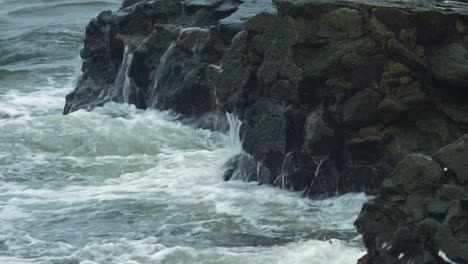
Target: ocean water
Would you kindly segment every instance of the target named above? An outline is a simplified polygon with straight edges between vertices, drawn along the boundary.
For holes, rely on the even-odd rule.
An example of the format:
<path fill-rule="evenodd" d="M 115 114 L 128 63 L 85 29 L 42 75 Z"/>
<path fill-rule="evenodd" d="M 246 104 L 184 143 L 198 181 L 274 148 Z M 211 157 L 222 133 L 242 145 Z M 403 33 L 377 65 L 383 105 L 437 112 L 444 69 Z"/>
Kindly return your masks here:
<path fill-rule="evenodd" d="M 79 49 L 84 25 L 102 10 L 117 9 L 121 0 L 0 0 L 0 263 L 55 263 L 59 264 L 122 263 L 250 263 L 269 264 L 320 263 L 352 264 L 365 253 L 360 239 L 353 226 L 353 222 L 367 198 L 364 194 L 352 194 L 321 200 L 302 199 L 301 194 L 239 181 L 223 182 L 219 169 L 229 157 L 240 150 L 235 130 L 225 133 L 199 129 L 174 121 L 174 115 L 168 112 L 137 110 L 131 105 L 111 103 L 90 112 L 80 111 L 63 117 L 64 96 L 72 90 L 80 69 Z"/>

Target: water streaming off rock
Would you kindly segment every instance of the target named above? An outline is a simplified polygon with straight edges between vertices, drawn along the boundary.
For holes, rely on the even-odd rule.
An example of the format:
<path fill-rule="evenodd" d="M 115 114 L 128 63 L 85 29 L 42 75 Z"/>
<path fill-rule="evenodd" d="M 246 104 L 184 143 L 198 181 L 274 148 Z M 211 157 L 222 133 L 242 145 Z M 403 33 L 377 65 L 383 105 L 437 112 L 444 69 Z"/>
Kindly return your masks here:
<path fill-rule="evenodd" d="M 129 103 L 130 91 L 131 79 L 128 74 L 129 68 L 131 64 L 133 56 L 133 55 L 129 48 L 125 47 L 124 53 L 121 65 L 118 72 L 115 83 L 115 89 L 117 92 L 117 100 L 124 103 Z"/>
<path fill-rule="evenodd" d="M 195 128 L 176 122 L 170 112 L 142 111 L 130 105 L 111 103 L 90 112 L 81 111 L 65 116 L 61 115 L 65 95 L 72 89 L 80 64 L 77 58 L 82 26 L 98 11 L 118 8 L 119 1 L 1 1 L 0 20 L 14 26 L 0 25 L 0 131 L 0 263 L 278 263 L 354 263 L 364 251 L 352 223 L 367 197 L 360 193 L 317 201 L 301 198 L 300 194 L 265 186 L 237 181 L 223 182 L 219 170 L 227 159 L 241 152 L 237 121 L 234 116 L 227 116 L 232 128 L 227 134 Z M 122 98 L 128 98 L 126 73 L 132 55 L 124 57 L 121 77 L 116 82 L 122 89 Z M 161 59 L 161 73 L 156 75 L 155 90 L 170 54 Z"/>
<path fill-rule="evenodd" d="M 171 57 L 176 47 L 175 43 L 171 43 L 166 51 L 162 56 L 160 59 L 154 79 L 154 83 L 150 96 L 150 101 L 149 105 L 153 108 L 155 108 L 158 106 L 157 95 L 158 91 L 159 93 L 159 86 L 162 80 L 168 72 L 170 70 L 171 62 Z"/>

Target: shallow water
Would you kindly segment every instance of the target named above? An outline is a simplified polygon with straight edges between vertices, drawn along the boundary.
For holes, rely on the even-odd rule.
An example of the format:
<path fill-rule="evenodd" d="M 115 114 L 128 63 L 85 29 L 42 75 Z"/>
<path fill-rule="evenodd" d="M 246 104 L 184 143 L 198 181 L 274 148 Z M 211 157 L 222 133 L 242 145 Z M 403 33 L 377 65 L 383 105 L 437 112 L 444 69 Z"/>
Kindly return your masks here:
<path fill-rule="evenodd" d="M 72 90 L 80 65 L 78 54 L 83 26 L 101 10 L 116 9 L 120 1 L 46 0 L 0 0 L 0 131 L 0 263 L 285 263 L 355 263 L 364 250 L 352 224 L 363 202 L 369 198 L 362 194 L 353 194 L 317 201 L 301 198 L 300 194 L 244 182 L 222 182 L 220 166 L 239 149 L 238 141 L 232 132 L 226 134 L 199 129 L 173 121 L 174 117 L 167 112 L 137 110 L 133 106 L 112 103 L 91 112 L 79 111 L 67 116 L 61 115 L 65 95 Z"/>

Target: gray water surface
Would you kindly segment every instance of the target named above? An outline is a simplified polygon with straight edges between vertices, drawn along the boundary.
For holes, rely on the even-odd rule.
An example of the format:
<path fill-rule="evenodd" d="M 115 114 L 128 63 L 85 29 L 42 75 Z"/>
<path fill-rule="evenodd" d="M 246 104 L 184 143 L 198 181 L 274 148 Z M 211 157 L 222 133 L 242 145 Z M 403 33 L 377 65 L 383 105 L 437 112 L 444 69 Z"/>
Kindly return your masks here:
<path fill-rule="evenodd" d="M 219 174 L 221 165 L 239 149 L 240 143 L 226 134 L 198 129 L 172 121 L 173 117 L 167 112 L 137 110 L 133 106 L 112 103 L 90 112 L 79 111 L 67 116 L 61 116 L 65 95 L 72 90 L 80 69 L 79 50 L 83 26 L 100 11 L 118 8 L 120 1 L 60 0 L 0 0 L 0 117 L 0 263 L 244 263 L 355 263 L 364 251 L 352 224 L 367 197 L 363 194 L 353 194 L 317 201 L 301 198 L 300 194 L 244 182 L 223 182 Z"/>

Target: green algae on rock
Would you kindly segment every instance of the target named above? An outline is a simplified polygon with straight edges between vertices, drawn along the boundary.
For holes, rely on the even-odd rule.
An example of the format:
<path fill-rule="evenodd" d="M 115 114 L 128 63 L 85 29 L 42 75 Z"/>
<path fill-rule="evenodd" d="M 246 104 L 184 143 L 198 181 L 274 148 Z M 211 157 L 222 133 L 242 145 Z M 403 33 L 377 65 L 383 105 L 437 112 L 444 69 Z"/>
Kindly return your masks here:
<path fill-rule="evenodd" d="M 362 259 L 360 263 L 405 263 L 409 261 L 413 263 L 445 263 L 438 252 L 442 251 L 451 260 L 456 263 L 468 263 L 468 230 L 466 229 L 468 213 L 468 188 L 465 181 L 466 173 L 468 144 L 466 144 L 468 135 L 464 135 L 459 140 L 442 148 L 432 157 L 419 154 L 410 155 L 398 164 L 392 176 L 386 179 L 382 186 L 382 192 L 379 196 L 365 204 L 355 224 L 362 235 L 369 254 Z"/>
<path fill-rule="evenodd" d="M 380 184 L 406 155 L 414 153 L 429 155 L 468 131 L 466 104 L 468 99 L 464 90 L 467 12 L 461 4 L 430 1 L 387 1 L 284 0 L 266 1 L 196 1 L 129 1 L 116 13 L 104 12 L 88 25 L 82 54 L 84 71 L 76 90 L 67 97 L 66 113 L 82 108 L 91 108 L 110 100 L 122 101 L 113 90 L 113 80 L 122 61 L 125 45 L 133 55 L 128 71 L 129 85 L 129 102 L 140 108 L 172 109 L 182 114 L 199 116 L 208 112 L 227 111 L 236 114 L 242 120 L 241 134 L 244 149 L 271 172 L 271 183 L 275 184 L 280 176 L 296 190 L 305 190 L 310 195 L 354 191 L 378 192 Z M 292 158 L 291 172 L 280 171 L 287 156 Z M 310 122 L 313 113 L 319 113 L 321 123 Z M 248 12 L 246 7 L 256 6 Z"/>

